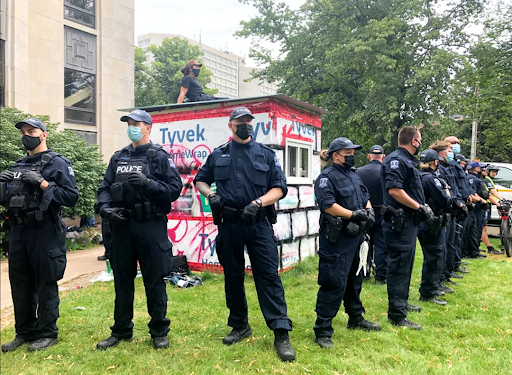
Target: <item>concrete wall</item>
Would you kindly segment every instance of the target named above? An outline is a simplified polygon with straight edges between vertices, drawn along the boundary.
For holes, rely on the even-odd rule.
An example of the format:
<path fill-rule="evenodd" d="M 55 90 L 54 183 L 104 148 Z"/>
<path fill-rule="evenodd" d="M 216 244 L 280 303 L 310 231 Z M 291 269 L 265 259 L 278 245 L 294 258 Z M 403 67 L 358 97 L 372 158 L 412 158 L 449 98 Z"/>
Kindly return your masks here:
<path fill-rule="evenodd" d="M 125 130 L 126 126 L 119 121 L 120 114 L 116 109 L 133 107 L 134 89 L 134 56 L 133 51 L 134 29 L 134 0 L 95 0 L 95 29 L 64 18 L 64 0 L 6 0 L 6 106 L 14 107 L 35 115 L 49 115 L 52 122 L 59 122 L 61 127 L 82 131 L 97 133 L 97 141 L 106 161 L 116 151 L 128 143 Z M 96 37 L 96 120 L 94 126 L 69 123 L 64 123 L 64 83 L 65 49 L 64 30 L 65 26 L 86 32 Z"/>

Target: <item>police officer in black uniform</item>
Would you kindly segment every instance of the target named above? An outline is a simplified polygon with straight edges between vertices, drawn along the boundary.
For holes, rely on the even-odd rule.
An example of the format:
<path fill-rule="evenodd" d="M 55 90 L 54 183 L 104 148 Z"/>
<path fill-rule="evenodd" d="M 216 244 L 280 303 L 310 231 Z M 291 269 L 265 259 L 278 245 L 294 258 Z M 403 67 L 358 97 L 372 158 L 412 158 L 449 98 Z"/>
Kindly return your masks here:
<path fill-rule="evenodd" d="M 219 261 L 224 270 L 226 299 L 227 305 L 230 311 L 228 323 L 232 330 L 223 340 L 224 344 L 229 345 L 239 342 L 253 333 L 248 323 L 248 313 L 244 285 L 245 262 L 244 257 L 244 245 L 247 249 L 261 309 L 268 327 L 275 333 L 274 345 L 280 359 L 284 361 L 294 361 L 295 353 L 289 341 L 288 332 L 292 330 L 292 321 L 288 318 L 284 290 L 278 272 L 279 263 L 276 238 L 273 231 L 271 223 L 275 223 L 274 203 L 288 194 L 286 180 L 278 159 L 273 150 L 252 140 L 252 121 L 254 117 L 248 108 L 239 107 L 234 109 L 230 116 L 228 125 L 233 134 L 233 139 L 213 151 L 196 175 L 193 183 L 203 196 L 208 197 L 212 211 L 214 222 L 218 227 L 218 234 L 216 240 L 216 249 Z M 216 182 L 217 193 L 213 193 L 209 186 Z"/>
<path fill-rule="evenodd" d="M 322 348 L 330 348 L 334 346 L 331 339 L 333 333 L 332 322 L 338 311 L 343 299 L 346 313 L 349 317 L 347 328 L 371 331 L 379 331 L 381 327 L 364 319 L 362 315 L 365 311 L 360 298 L 363 275 L 360 265 L 360 248 L 366 228 L 371 228 L 376 218 L 369 199 L 368 190 L 358 175 L 351 170 L 354 165 L 354 152 L 362 147 L 354 144 L 349 138 L 341 137 L 331 142 L 328 150 L 324 150 L 320 155 L 322 160 L 332 162 L 333 165 L 323 170 L 315 182 L 315 196 L 321 211 L 319 245 L 319 268 L 318 283 L 320 287 L 317 298 L 316 309 L 317 317 L 314 329 L 317 343 Z"/>
<path fill-rule="evenodd" d="M 383 231 L 381 223 L 381 219 L 380 210 L 383 203 L 383 194 L 382 185 L 380 177 L 380 173 L 382 162 L 386 156 L 383 148 L 379 145 L 372 146 L 368 155 L 370 163 L 356 170 L 356 174 L 360 177 L 364 184 L 368 189 L 370 196 L 370 201 L 372 206 L 375 211 L 375 222 L 373 226 L 369 231 L 370 239 L 370 253 L 373 253 L 373 257 L 375 266 L 375 284 L 385 284 L 387 273 L 387 254 Z"/>
<path fill-rule="evenodd" d="M 146 292 L 148 310 L 151 320 L 148 325 L 154 349 L 166 348 L 170 345 L 166 335 L 169 331 L 170 320 L 166 318 L 167 304 L 166 285 L 163 278 L 169 275 L 172 269 L 172 246 L 167 234 L 167 215 L 170 211 L 172 201 L 178 198 L 183 185 L 171 157 L 161 146 L 153 144 L 150 140 L 152 124 L 151 116 L 144 110 L 134 110 L 128 115 L 121 117 L 121 121 L 128 123 L 128 136 L 132 143 L 113 155 L 98 191 L 97 209 L 103 218 L 111 225 L 112 237 L 112 251 L 110 260 L 113 271 L 116 296 L 115 302 L 114 323 L 111 336 L 97 344 L 97 349 L 103 350 L 118 344 L 120 340 L 131 340 L 133 331 L 133 321 L 134 280 L 137 272 L 137 259 L 139 262 Z"/>
<path fill-rule="evenodd" d="M 444 269 L 443 254 L 446 247 L 446 228 L 450 222 L 450 213 L 452 205 L 452 199 L 449 188 L 448 183 L 437 175 L 436 171 L 441 160 L 437 152 L 431 148 L 422 152 L 420 156 L 421 166 L 421 177 L 425 198 L 435 215 L 432 225 L 429 228 L 425 222 L 420 223 L 418 236 L 424 256 L 421 283 L 419 290 L 420 294 L 420 301 L 429 302 L 439 305 L 444 305 L 448 302 L 437 297 L 446 293 L 440 290 L 440 285 L 441 275 Z"/>
<path fill-rule="evenodd" d="M 73 207 L 79 198 L 72 167 L 67 159 L 47 147 L 46 140 L 48 136 L 46 126 L 38 119 L 30 118 L 15 125 L 21 132 L 23 145 L 28 151 L 28 155 L 20 159 L 7 171 L 0 174 L 0 198 L 0 202 L 7 210 L 7 214 L 11 227 L 9 253 L 9 275 L 14 306 L 16 339 L 1 346 L 3 352 L 15 350 L 26 342 L 31 342 L 28 351 L 44 350 L 58 342 L 58 329 L 56 323 L 59 316 L 59 301 L 57 281 L 62 279 L 66 265 L 65 229 L 59 212 L 62 206 Z"/>
<path fill-rule="evenodd" d="M 382 183 L 384 190 L 384 208 L 380 211 L 383 215 L 383 226 L 388 254 L 388 268 L 387 285 L 389 305 L 388 318 L 392 324 L 421 330 L 421 325 L 411 322 L 407 317 L 407 311 L 421 311 L 421 307 L 408 304 L 409 288 L 415 253 L 419 222 L 424 220 L 430 223 L 433 219 L 433 213 L 430 207 L 426 204 L 420 177 L 420 173 L 417 169 L 419 162 L 414 156 L 418 154 L 421 147 L 421 133 L 416 127 L 406 126 L 401 129 L 398 136 L 398 147 L 384 160 L 381 172 Z"/>

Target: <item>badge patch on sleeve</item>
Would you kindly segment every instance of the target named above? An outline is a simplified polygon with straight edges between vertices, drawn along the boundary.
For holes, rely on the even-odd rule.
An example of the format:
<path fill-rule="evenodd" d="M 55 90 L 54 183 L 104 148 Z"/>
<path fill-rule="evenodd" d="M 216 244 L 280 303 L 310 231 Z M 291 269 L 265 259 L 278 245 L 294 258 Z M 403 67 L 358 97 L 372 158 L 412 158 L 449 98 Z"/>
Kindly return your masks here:
<path fill-rule="evenodd" d="M 438 188 L 442 189 L 442 185 L 440 181 L 436 178 L 435 180 L 434 178 L 435 184 Z"/>
<path fill-rule="evenodd" d="M 71 166 L 68 166 L 68 172 L 70 176 L 75 176 L 73 169 Z"/>
<path fill-rule="evenodd" d="M 176 168 L 176 167 L 173 161 L 172 157 L 169 157 L 168 159 L 170 167 L 172 168 Z"/>
<path fill-rule="evenodd" d="M 321 178 L 319 182 L 319 188 L 325 188 L 327 186 L 328 178 Z"/>
<path fill-rule="evenodd" d="M 390 164 L 390 169 L 398 169 L 399 167 L 399 161 L 397 160 L 392 160 Z"/>
<path fill-rule="evenodd" d="M 274 157 L 274 162 L 277 167 L 281 167 L 280 161 L 279 160 L 277 156 Z"/>

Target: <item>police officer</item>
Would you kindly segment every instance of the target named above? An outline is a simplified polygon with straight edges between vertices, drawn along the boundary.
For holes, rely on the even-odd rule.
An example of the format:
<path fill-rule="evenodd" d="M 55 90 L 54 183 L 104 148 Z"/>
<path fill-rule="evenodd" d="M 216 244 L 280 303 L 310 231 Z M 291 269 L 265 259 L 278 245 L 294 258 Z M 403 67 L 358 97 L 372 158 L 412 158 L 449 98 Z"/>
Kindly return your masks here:
<path fill-rule="evenodd" d="M 331 142 L 328 150 L 323 150 L 319 157 L 326 162 L 332 162 L 332 166 L 323 170 L 315 182 L 315 196 L 321 211 L 319 245 L 319 268 L 318 283 L 320 287 L 317 298 L 316 309 L 317 317 L 314 329 L 317 343 L 322 348 L 330 348 L 334 346 L 331 339 L 333 333 L 332 322 L 338 311 L 343 299 L 346 313 L 349 317 L 347 328 L 371 331 L 379 331 L 381 327 L 364 319 L 362 315 L 365 311 L 360 298 L 363 274 L 360 268 L 360 249 L 366 227 L 371 227 L 375 221 L 375 214 L 370 202 L 367 188 L 359 177 L 351 169 L 354 165 L 354 152 L 362 147 L 344 137 L 340 137 Z"/>
<path fill-rule="evenodd" d="M 415 156 L 420 152 L 422 136 L 419 130 L 413 126 L 406 126 L 401 129 L 398 135 L 398 147 L 384 160 L 381 172 L 381 178 L 384 191 L 384 213 L 383 228 L 388 254 L 388 268 L 387 285 L 389 305 L 388 318 L 393 325 L 402 326 L 421 330 L 421 325 L 411 322 L 407 317 L 407 311 L 421 311 L 421 307 L 408 304 L 409 288 L 415 253 L 419 222 L 424 220 L 430 223 L 434 217 L 431 208 L 426 204 L 420 177 L 420 173 L 417 169 L 419 162 Z"/>
<path fill-rule="evenodd" d="M 421 174 L 422 185 L 426 201 L 432 209 L 435 215 L 433 223 L 429 229 L 425 222 L 420 223 L 418 236 L 422 249 L 424 257 L 422 272 L 421 284 L 419 289 L 420 295 L 420 301 L 429 302 L 439 305 L 446 305 L 446 301 L 437 297 L 446 293 L 440 290 L 440 285 L 441 275 L 444 270 L 443 256 L 446 246 L 446 227 L 450 225 L 449 213 L 452 206 L 452 200 L 447 182 L 441 179 L 436 173 L 441 158 L 437 152 L 433 149 L 422 151 L 420 157 L 422 173 Z"/>
<path fill-rule="evenodd" d="M 487 208 L 488 191 L 486 190 L 483 181 L 478 176 L 483 165 L 477 161 L 472 161 L 467 165 L 468 175 L 468 180 L 472 197 L 473 206 L 470 211 L 471 221 L 468 226 L 467 233 L 467 240 L 465 253 L 471 258 L 483 258 L 487 256 L 484 254 L 480 254 L 479 248 L 484 222 L 485 209 Z"/>
<path fill-rule="evenodd" d="M 146 293 L 148 310 L 151 320 L 148 325 L 155 349 L 167 348 L 169 344 L 167 337 L 170 321 L 166 316 L 167 306 L 166 286 L 163 277 L 169 275 L 172 269 L 172 246 L 167 234 L 167 215 L 170 211 L 171 202 L 178 198 L 182 187 L 182 182 L 171 157 L 161 146 L 153 144 L 150 140 L 152 124 L 151 116 L 144 110 L 134 110 L 130 114 L 121 117 L 121 121 L 128 123 L 127 134 L 132 143 L 113 155 L 98 191 L 97 209 L 104 220 L 111 224 L 112 240 L 111 265 L 113 270 L 116 295 L 114 317 L 111 336 L 97 344 L 97 349 L 104 350 L 118 344 L 120 340 L 131 340 L 133 331 L 133 315 L 134 281 L 137 271 L 137 260 L 139 261 Z"/>
<path fill-rule="evenodd" d="M 228 324 L 233 330 L 222 340 L 225 345 L 234 344 L 251 335 L 252 331 L 248 321 L 247 303 L 244 288 L 244 275 L 245 271 L 244 246 L 247 248 L 261 309 L 268 327 L 275 332 L 274 346 L 280 359 L 284 361 L 294 361 L 295 353 L 289 341 L 288 332 L 292 330 L 292 321 L 288 318 L 284 290 L 278 272 L 279 263 L 276 240 L 271 224 L 275 222 L 274 204 L 288 193 L 286 180 L 278 159 L 273 150 L 252 140 L 252 122 L 254 117 L 247 107 L 239 107 L 234 109 L 230 116 L 228 125 L 233 137 L 231 141 L 215 149 L 198 172 L 194 180 L 195 186 L 203 196 L 208 197 L 213 215 L 214 223 L 218 225 L 218 234 L 216 240 L 216 248 L 219 261 L 224 270 L 227 307 L 230 311 Z M 218 193 L 213 193 L 209 185 L 216 183 Z"/>
<path fill-rule="evenodd" d="M 487 202 L 489 206 L 486 213 L 485 225 L 482 232 L 482 240 L 486 246 L 488 250 L 486 251 L 490 254 L 501 255 L 505 252 L 496 250 L 490 243 L 487 233 L 487 223 L 490 217 L 491 213 L 491 204 L 496 206 L 498 209 L 500 206 L 500 201 L 504 199 L 502 197 L 498 192 L 496 188 L 494 183 L 494 179 L 499 171 L 499 167 L 495 165 L 490 164 L 485 168 L 485 172 L 483 180 L 486 189 L 489 193 L 489 197 Z"/>
<path fill-rule="evenodd" d="M 383 196 L 382 185 L 380 177 L 380 173 L 382 162 L 386 156 L 383 148 L 379 145 L 372 146 L 368 155 L 370 163 L 356 170 L 356 174 L 360 177 L 364 184 L 368 189 L 370 196 L 370 201 L 372 206 L 375 211 L 375 222 L 373 226 L 369 231 L 370 239 L 370 253 L 373 248 L 373 256 L 375 267 L 375 284 L 385 284 L 387 272 L 387 255 L 383 231 L 381 223 L 381 217 L 380 210 L 383 203 Z"/>
<path fill-rule="evenodd" d="M 459 192 L 455 176 L 449 166 L 454 159 L 454 154 L 452 150 L 452 143 L 445 141 L 436 141 L 430 148 L 439 153 L 440 162 L 436 173 L 440 178 L 448 183 L 451 197 L 451 208 L 448 213 L 450 214 L 445 217 L 449 220 L 446 223 L 446 242 L 445 251 L 443 255 L 443 272 L 441 276 L 442 281 L 451 279 L 449 278 L 463 278 L 463 276 L 455 272 L 455 265 L 457 238 L 456 223 L 451 214 L 455 214 L 458 210 L 462 210 L 465 204 L 462 200 L 462 196 Z M 466 273 L 469 271 L 463 271 Z"/>
<path fill-rule="evenodd" d="M 15 125 L 20 130 L 23 144 L 29 154 L 20 159 L 7 171 L 0 174 L 0 191 L 5 190 L 5 195 L 0 198 L 0 202 L 7 210 L 8 220 L 11 224 L 9 254 L 9 276 L 14 307 L 16 339 L 1 346 L 3 352 L 13 351 L 26 342 L 31 342 L 28 351 L 44 350 L 58 342 L 58 329 L 56 323 L 59 316 L 59 301 L 57 281 L 63 277 L 66 265 L 66 254 L 64 225 L 60 216 L 61 206 L 73 207 L 79 198 L 72 167 L 67 159 L 47 147 L 46 141 L 48 136 L 46 126 L 38 119 L 30 118 Z"/>

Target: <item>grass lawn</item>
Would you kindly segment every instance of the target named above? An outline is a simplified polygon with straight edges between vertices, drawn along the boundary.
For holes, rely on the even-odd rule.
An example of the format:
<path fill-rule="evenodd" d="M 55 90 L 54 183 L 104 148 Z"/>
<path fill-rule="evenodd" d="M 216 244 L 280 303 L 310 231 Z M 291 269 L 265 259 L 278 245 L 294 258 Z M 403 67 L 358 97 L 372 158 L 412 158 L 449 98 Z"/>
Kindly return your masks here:
<path fill-rule="evenodd" d="M 144 374 L 332 374 L 512 374 L 512 265 L 503 255 L 489 260 L 470 260 L 470 271 L 456 288 L 456 293 L 447 297 L 449 304 L 443 307 L 418 302 L 422 254 L 418 245 L 409 302 L 422 305 L 423 311 L 418 314 L 409 314 L 410 319 L 423 325 L 423 331 L 395 328 L 386 321 L 387 300 L 386 287 L 365 282 L 361 296 L 366 309 L 366 318 L 382 325 L 382 331 L 374 333 L 346 330 L 347 316 L 340 312 L 334 322 L 333 350 L 321 350 L 314 342 L 313 326 L 315 319 L 314 309 L 317 290 L 317 259 L 310 259 L 282 276 L 288 304 L 289 314 L 294 323 L 291 339 L 297 353 L 297 361 L 293 363 L 281 363 L 273 350 L 273 334 L 268 330 L 260 312 L 252 278 L 248 277 L 246 281 L 250 320 L 254 333 L 252 337 L 239 344 L 229 347 L 222 345 L 220 338 L 229 332 L 222 275 L 203 274 L 205 285 L 190 289 L 178 289 L 168 286 L 169 302 L 168 315 L 171 319 L 170 349 L 154 351 L 147 329 L 148 318 L 142 280 L 136 279 L 134 340 L 103 352 L 95 351 L 95 344 L 110 335 L 109 325 L 113 322 L 114 282 L 95 284 L 84 289 L 61 293 L 60 343 L 44 352 L 28 353 L 25 346 L 12 353 L 1 354 L 1 374 Z M 15 332 L 10 326 L 1 332 L 1 342 L 11 341 Z M 78 306 L 84 306 L 87 310 L 72 310 Z"/>

